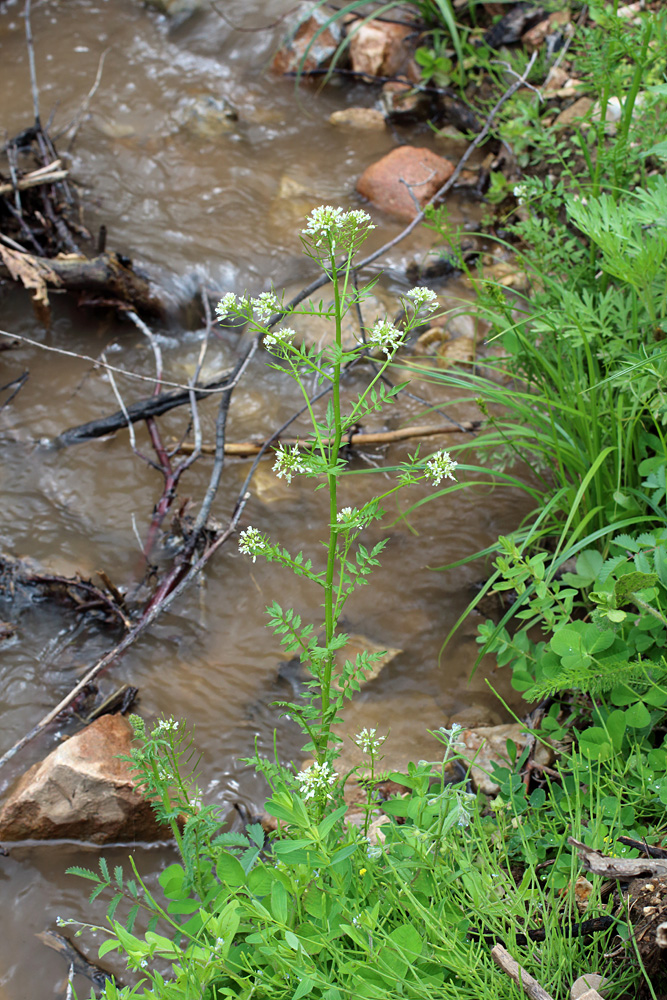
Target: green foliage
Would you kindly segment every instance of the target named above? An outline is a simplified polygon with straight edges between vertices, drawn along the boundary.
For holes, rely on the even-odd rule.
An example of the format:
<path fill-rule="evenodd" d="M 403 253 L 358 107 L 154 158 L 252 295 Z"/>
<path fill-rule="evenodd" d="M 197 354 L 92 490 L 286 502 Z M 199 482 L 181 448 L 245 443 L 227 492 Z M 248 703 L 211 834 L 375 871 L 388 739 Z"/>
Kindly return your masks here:
<path fill-rule="evenodd" d="M 100 948 L 100 957 L 117 950 L 142 977 L 140 996 L 162 1000 L 241 998 L 338 1000 L 351 996 L 379 1000 L 389 996 L 441 1000 L 477 1000 L 481 995 L 511 1000 L 515 987 L 491 962 L 487 941 L 503 939 L 523 966 L 556 995 L 562 995 L 578 973 L 579 955 L 561 929 L 569 921 L 578 862 L 566 842 L 570 834 L 599 849 L 622 829 L 638 835 L 641 792 L 637 782 L 627 791 L 627 804 L 612 800 L 598 763 L 582 756 L 569 758 L 547 794 L 540 789 L 528 796 L 519 773 L 526 757 L 513 753 L 511 767 L 493 767 L 501 791 L 492 808 L 482 810 L 464 781 L 452 782 L 449 769 L 464 764 L 457 727 L 432 733 L 441 743 L 438 763 L 421 762 L 389 777 L 404 788 L 404 796 L 387 801 L 383 840 L 372 846 L 356 827 L 343 827 L 345 804 L 316 821 L 307 799 L 284 786 L 275 787 L 267 808 L 281 823 L 269 845 L 259 824 L 214 836 L 205 813 L 190 802 L 200 850 L 197 857 L 169 865 L 159 875 L 159 891 L 151 892 L 138 876 L 126 881 L 119 867 L 112 876 L 102 860 L 99 875 L 80 868 L 71 871 L 97 884 L 93 892 L 110 894 L 107 938 Z M 587 946 L 587 956 L 619 991 L 637 978 L 605 955 L 609 936 L 597 935 Z M 111 981 L 103 994 L 105 1000 L 130 1000 L 140 987 L 119 988 Z M 587 916 L 607 914 L 597 878 Z M 163 753 L 148 735 L 139 744 L 150 761 Z M 527 940 L 529 933 L 545 931 L 540 947 Z M 132 908 L 121 920 L 118 905 L 125 897 Z M 138 930 L 137 908 L 150 919 Z"/>

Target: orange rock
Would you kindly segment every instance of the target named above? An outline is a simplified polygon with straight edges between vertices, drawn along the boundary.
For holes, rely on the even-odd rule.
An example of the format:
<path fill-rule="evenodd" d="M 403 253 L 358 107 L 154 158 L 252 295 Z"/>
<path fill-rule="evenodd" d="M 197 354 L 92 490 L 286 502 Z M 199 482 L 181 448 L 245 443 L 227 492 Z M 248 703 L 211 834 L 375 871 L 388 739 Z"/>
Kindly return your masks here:
<path fill-rule="evenodd" d="M 357 182 L 357 191 L 377 207 L 404 220 L 412 220 L 417 214 L 416 202 L 423 207 L 450 177 L 455 169 L 451 162 L 428 149 L 409 146 L 400 146 L 367 168 Z"/>
<path fill-rule="evenodd" d="M 41 762 L 34 765 L 22 777 L 0 809 L 0 841 L 39 840 L 66 838 L 103 843 L 122 841 L 151 841 L 172 838 L 170 829 L 157 823 L 152 808 L 139 792 L 129 764 L 119 759 L 117 755 L 130 753 L 133 730 L 128 721 L 118 714 L 102 717 L 59 746 Z"/>
<path fill-rule="evenodd" d="M 271 66 L 272 71 L 279 74 L 291 72 L 308 72 L 327 66 L 331 60 L 342 37 L 342 29 L 336 21 L 315 38 L 316 34 L 330 16 L 319 7 L 287 37 L 274 57 Z"/>
<path fill-rule="evenodd" d="M 554 32 L 559 26 L 563 26 L 570 22 L 570 13 L 567 9 L 553 12 L 549 17 L 535 25 L 522 35 L 521 41 L 529 51 L 537 50 L 542 44 L 550 33 Z"/>
<path fill-rule="evenodd" d="M 392 76 L 400 72 L 410 55 L 406 41 L 413 31 L 408 26 L 374 20 L 354 30 L 354 25 L 349 25 L 351 67 L 354 72 L 371 76 Z"/>
<path fill-rule="evenodd" d="M 560 113 L 553 124 L 557 127 L 567 127 L 571 126 L 579 120 L 585 118 L 588 114 L 593 104 L 592 99 L 585 97 L 581 97 L 571 105 Z"/>

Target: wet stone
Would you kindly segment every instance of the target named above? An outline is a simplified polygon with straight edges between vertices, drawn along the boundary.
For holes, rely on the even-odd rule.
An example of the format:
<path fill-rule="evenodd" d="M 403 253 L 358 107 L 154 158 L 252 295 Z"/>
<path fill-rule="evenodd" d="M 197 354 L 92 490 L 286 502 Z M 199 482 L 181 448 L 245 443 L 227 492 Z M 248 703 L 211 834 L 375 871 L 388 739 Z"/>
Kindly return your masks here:
<path fill-rule="evenodd" d="M 418 214 L 418 206 L 422 207 L 430 200 L 454 172 L 454 164 L 428 149 L 409 146 L 400 146 L 367 168 L 357 182 L 357 191 L 377 207 L 404 220 L 410 221 Z"/>
<path fill-rule="evenodd" d="M 214 139 L 233 130 L 238 120 L 238 114 L 229 101 L 223 96 L 216 96 L 212 94 L 206 94 L 200 96 L 184 105 L 180 110 L 179 116 L 181 127 L 190 134 L 195 137 L 203 139 Z"/>
<path fill-rule="evenodd" d="M 0 808 L 0 841 L 72 839 L 102 844 L 123 841 L 150 841 L 171 839 L 171 828 L 158 824 L 151 806 L 140 793 L 129 764 L 118 756 L 131 753 L 132 729 L 128 721 L 119 715 L 107 715 L 93 722 L 80 733 L 65 741 L 41 762 L 36 764 L 23 775 Z"/>
<path fill-rule="evenodd" d="M 340 22 L 334 22 L 318 35 L 318 31 L 330 19 L 330 14 L 322 8 L 317 8 L 308 16 L 311 5 L 307 3 L 300 8 L 300 15 L 294 18 L 294 25 L 276 54 L 271 65 L 273 72 L 281 74 L 300 72 L 305 73 L 327 67 L 331 61 L 342 38 L 342 28 Z"/>
<path fill-rule="evenodd" d="M 354 24 L 348 25 L 348 34 L 350 38 L 350 50 L 351 68 L 356 73 L 371 76 L 393 76 L 400 72 L 410 55 L 410 51 L 407 41 L 413 31 L 409 26 L 375 20 L 356 28 Z"/>
<path fill-rule="evenodd" d="M 384 131 L 386 127 L 386 120 L 382 112 L 374 108 L 358 107 L 351 107 L 334 111 L 329 118 L 329 123 L 337 127 L 353 130 L 363 130 Z"/>

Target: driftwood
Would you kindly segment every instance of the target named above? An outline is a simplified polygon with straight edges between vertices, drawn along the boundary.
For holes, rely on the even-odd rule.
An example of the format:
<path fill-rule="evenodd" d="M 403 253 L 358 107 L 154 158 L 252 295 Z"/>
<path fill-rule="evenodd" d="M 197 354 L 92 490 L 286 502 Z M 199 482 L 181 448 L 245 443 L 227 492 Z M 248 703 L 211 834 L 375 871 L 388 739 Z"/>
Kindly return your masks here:
<path fill-rule="evenodd" d="M 0 197 L 9 194 L 16 190 L 21 191 L 30 188 L 63 180 L 69 175 L 67 169 L 61 169 L 61 161 L 58 159 L 43 167 L 31 172 L 16 180 L 16 183 L 0 183 Z"/>
<path fill-rule="evenodd" d="M 35 935 L 42 943 L 56 951 L 66 959 L 75 974 L 83 975 L 90 980 L 97 989 L 104 989 L 106 983 L 115 979 L 117 987 L 123 985 L 115 977 L 98 966 L 92 963 L 64 936 L 52 931 L 45 931 Z"/>
<path fill-rule="evenodd" d="M 229 382 L 231 375 L 227 372 L 193 390 L 185 390 L 163 393 L 139 400 L 110 415 L 67 430 L 57 437 L 52 444 L 56 447 L 63 447 L 106 436 L 131 424 L 161 415 L 175 408 L 189 403 L 192 391 L 196 399 L 202 399 L 214 389 L 222 388 Z"/>
<path fill-rule="evenodd" d="M 100 611 L 107 617 L 120 623 L 126 631 L 131 628 L 131 623 L 119 594 L 115 587 L 109 595 L 89 581 L 76 577 L 70 577 L 44 572 L 36 566 L 0 551 L 0 595 L 11 600 L 18 588 L 28 588 L 37 591 L 42 597 L 70 605 L 79 612 Z M 108 579 L 105 574 L 101 574 L 103 580 Z"/>
<path fill-rule="evenodd" d="M 447 426 L 433 425 L 416 426 L 381 432 L 350 432 L 344 435 L 341 442 L 342 446 L 359 447 L 390 444 L 398 441 L 464 432 L 473 432 L 479 428 L 479 422 L 465 422 L 458 425 Z M 225 444 L 225 454 L 243 457 L 253 457 L 265 449 L 265 441 L 230 442 Z M 271 447 L 276 447 L 280 444 L 287 446 L 308 444 L 303 439 L 279 437 L 275 438 Z M 215 454 L 215 445 L 202 445 L 201 454 Z M 179 447 L 179 452 L 187 454 L 192 450 L 192 445 L 185 443 Z"/>
<path fill-rule="evenodd" d="M 34 299 L 48 305 L 48 287 L 56 287 L 71 291 L 86 292 L 104 299 L 104 304 L 111 304 L 111 299 L 118 306 L 135 309 L 142 314 L 161 316 L 164 312 L 164 306 L 156 296 L 148 281 L 133 270 L 131 261 L 115 253 L 105 253 L 90 259 L 78 254 L 61 255 L 47 260 L 27 253 L 21 253 L 0 246 L 0 272 L 22 282 L 24 286 L 34 290 Z"/>

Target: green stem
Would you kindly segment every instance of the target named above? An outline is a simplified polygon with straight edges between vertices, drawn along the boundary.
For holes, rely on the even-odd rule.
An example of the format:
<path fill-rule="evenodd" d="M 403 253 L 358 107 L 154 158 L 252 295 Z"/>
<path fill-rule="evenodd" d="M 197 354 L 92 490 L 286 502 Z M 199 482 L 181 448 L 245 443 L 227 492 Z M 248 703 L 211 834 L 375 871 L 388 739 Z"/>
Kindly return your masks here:
<path fill-rule="evenodd" d="M 332 378 L 332 402 L 334 429 L 333 441 L 330 445 L 327 480 L 329 495 L 329 534 L 325 583 L 325 637 L 327 648 L 332 643 L 336 625 L 334 610 L 334 578 L 338 538 L 337 521 L 337 477 L 336 470 L 342 436 L 340 395 L 340 381 L 341 365 L 338 359 L 333 367 Z M 321 684 L 321 728 L 319 744 L 315 750 L 319 764 L 324 762 L 329 742 L 330 722 L 328 716 L 330 705 L 330 695 L 334 658 L 334 652 L 329 652 L 325 660 Z M 336 348 L 342 350 L 342 301 L 338 270 L 333 251 L 331 257 L 331 277 L 334 291 Z M 344 286 L 346 288 L 351 263 L 351 254 L 347 259 Z"/>

